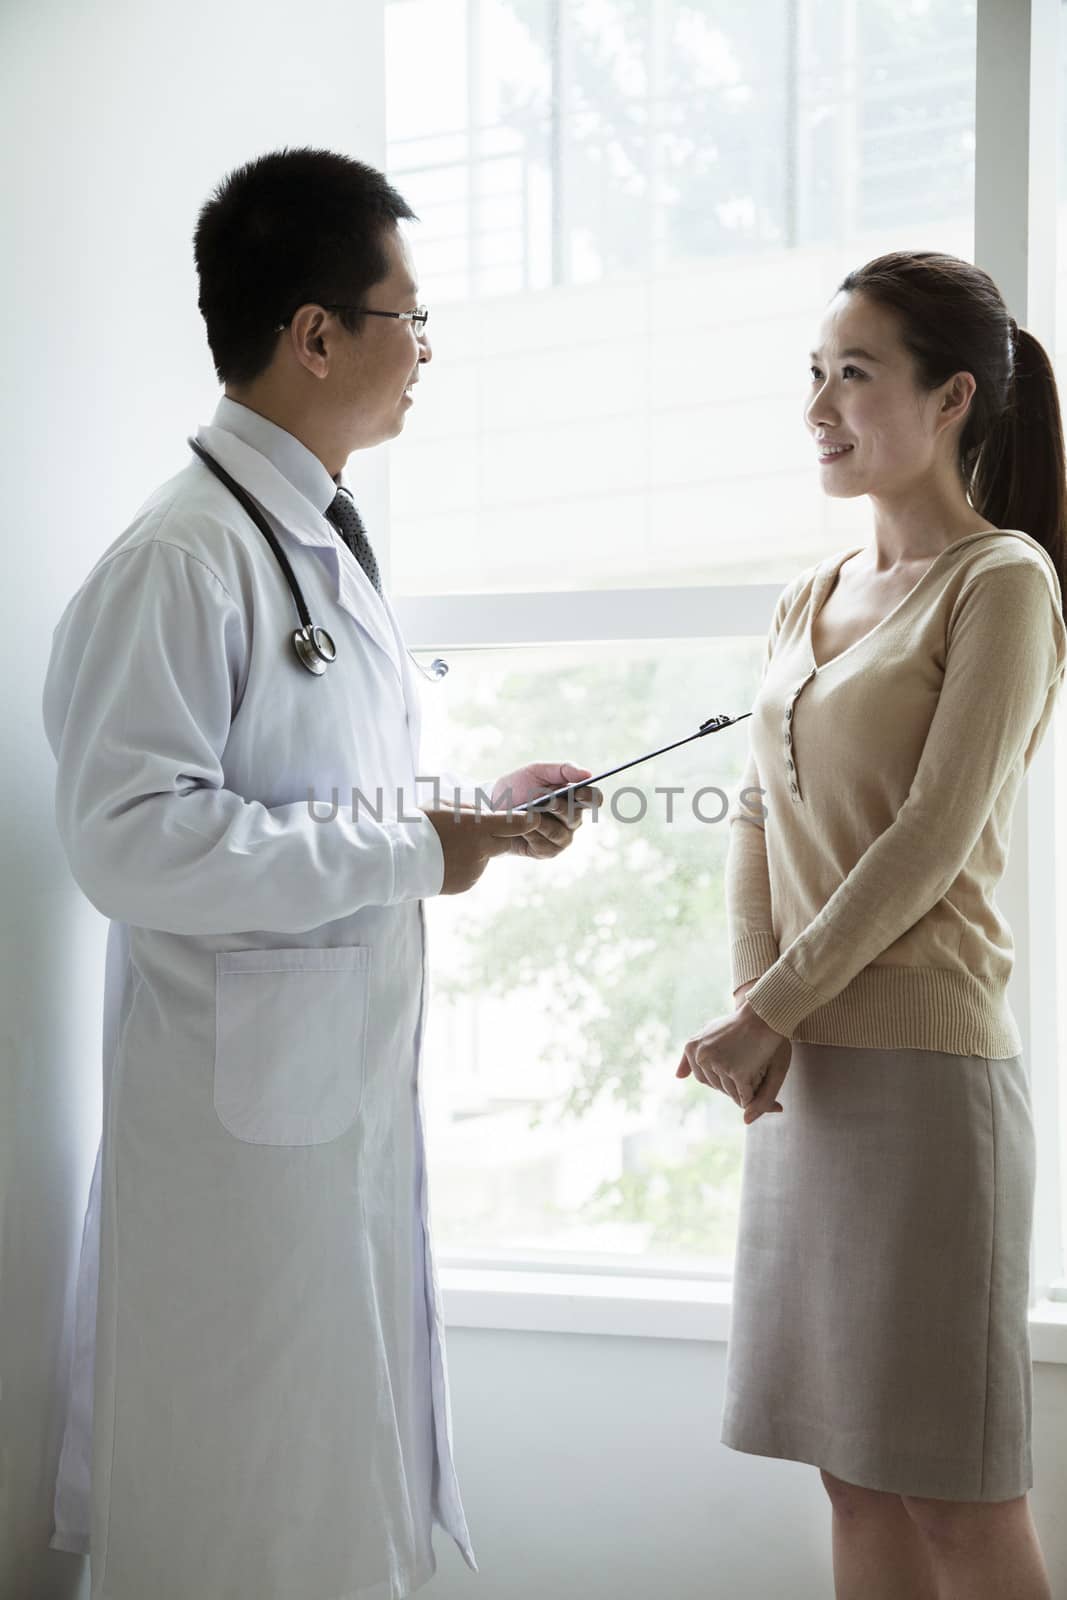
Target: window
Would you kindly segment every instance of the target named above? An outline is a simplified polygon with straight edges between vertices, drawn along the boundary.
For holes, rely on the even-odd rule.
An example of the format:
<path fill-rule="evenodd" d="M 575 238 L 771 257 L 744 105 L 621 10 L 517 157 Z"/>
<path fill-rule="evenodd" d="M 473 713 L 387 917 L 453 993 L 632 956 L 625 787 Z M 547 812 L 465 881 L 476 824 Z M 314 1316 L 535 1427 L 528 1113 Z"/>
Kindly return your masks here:
<path fill-rule="evenodd" d="M 426 1090 L 437 1237 L 449 1251 L 536 1259 L 657 1258 L 687 1272 L 730 1272 L 744 1131 L 733 1103 L 672 1075 L 691 1027 L 729 1005 L 730 980 L 723 897 L 727 797 L 735 792 L 747 748 L 743 723 L 672 750 L 652 764 L 603 783 L 606 804 L 558 862 L 509 861 L 490 868 L 473 896 L 437 900 L 428 905 L 435 977 Z M 506 773 L 533 756 L 590 761 L 589 745 L 618 760 L 685 736 L 710 716 L 745 705 L 758 672 L 762 641 L 666 639 L 627 645 L 586 644 L 449 652 L 451 696 L 431 687 L 424 696 L 428 745 L 464 753 L 467 771 Z"/>
<path fill-rule="evenodd" d="M 415 235 L 436 357 L 407 432 L 392 453 L 392 589 L 400 596 L 787 581 L 800 567 L 865 530 L 862 505 L 821 496 L 800 414 L 812 329 L 844 271 L 886 248 L 923 242 L 970 255 L 973 239 L 975 5 L 952 0 L 767 4 L 759 7 L 593 0 L 395 0 L 386 7 L 388 170 L 422 220 Z"/>
<path fill-rule="evenodd" d="M 866 504 L 821 496 L 801 415 L 811 335 L 843 272 L 889 248 L 924 246 L 973 254 L 975 6 L 954 0 L 786 0 L 759 9 L 667 0 L 391 0 L 386 9 L 388 172 L 422 219 L 413 237 L 435 356 L 405 433 L 391 448 L 392 587 L 423 642 L 449 655 L 450 677 L 424 693 L 427 772 L 439 764 L 494 778 L 529 759 L 570 760 L 598 770 L 690 733 L 712 713 L 740 714 L 753 703 L 774 596 L 801 567 L 868 535 Z M 684 1038 L 731 1003 L 722 875 L 727 826 L 691 814 L 697 788 L 721 788 L 732 800 L 748 743 L 742 724 L 604 783 L 607 798 L 629 782 L 641 788 L 647 811 L 623 794 L 556 864 L 509 862 L 489 872 L 473 895 L 429 904 L 435 982 L 426 1085 L 436 1236 L 447 1256 L 729 1274 L 744 1128 L 731 1105 L 672 1077 Z M 662 788 L 685 785 L 669 824 Z"/>

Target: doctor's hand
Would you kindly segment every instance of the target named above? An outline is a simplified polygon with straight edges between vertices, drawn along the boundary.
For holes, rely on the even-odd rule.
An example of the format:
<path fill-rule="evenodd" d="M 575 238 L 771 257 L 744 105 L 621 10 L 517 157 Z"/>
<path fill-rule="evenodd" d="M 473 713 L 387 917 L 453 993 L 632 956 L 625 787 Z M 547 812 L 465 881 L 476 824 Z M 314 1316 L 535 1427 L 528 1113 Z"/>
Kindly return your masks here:
<path fill-rule="evenodd" d="M 581 825 L 583 810 L 598 808 L 603 802 L 603 792 L 594 786 L 584 785 L 569 796 L 558 796 L 536 811 L 525 813 L 538 819 L 535 832 L 515 843 L 516 853 L 538 858 L 554 857 L 571 844 L 575 830 Z M 581 769 L 567 763 L 533 763 L 499 778 L 493 788 L 491 799 L 494 809 L 504 809 L 524 804 L 542 795 L 591 775 L 588 769 Z"/>
<path fill-rule="evenodd" d="M 680 1078 L 693 1075 L 701 1082 L 729 1095 L 745 1111 L 744 1122 L 749 1125 L 766 1111 L 779 1111 L 783 1109 L 776 1096 L 790 1067 L 792 1039 L 776 1032 L 743 1001 L 731 1016 L 715 1019 L 686 1043 L 676 1074 Z"/>
<path fill-rule="evenodd" d="M 518 850 L 538 829 L 537 813 L 519 813 L 509 817 L 480 807 L 446 806 L 439 808 L 422 808 L 439 835 L 444 856 L 444 877 L 440 894 L 464 893 L 480 878 L 491 857 Z"/>

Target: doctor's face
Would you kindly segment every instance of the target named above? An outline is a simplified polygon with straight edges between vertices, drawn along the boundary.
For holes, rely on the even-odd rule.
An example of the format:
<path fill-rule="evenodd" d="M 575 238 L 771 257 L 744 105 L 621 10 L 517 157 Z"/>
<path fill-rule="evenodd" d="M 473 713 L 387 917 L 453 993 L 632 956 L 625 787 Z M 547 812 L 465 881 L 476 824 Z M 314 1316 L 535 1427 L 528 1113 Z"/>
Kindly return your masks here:
<path fill-rule="evenodd" d="M 943 424 L 936 421 L 944 390 L 924 391 L 918 386 L 914 358 L 902 341 L 897 315 L 858 292 L 840 292 L 831 302 L 817 334 L 817 344 L 811 354 L 809 387 L 803 416 L 815 444 L 822 488 L 832 498 L 890 494 L 913 485 L 929 475 L 948 445 Z"/>
<path fill-rule="evenodd" d="M 417 333 L 413 323 L 392 317 L 367 316 L 359 333 L 346 336 L 341 345 L 342 358 L 330 372 L 330 383 L 337 383 L 333 399 L 344 420 L 346 442 L 351 450 L 372 446 L 396 436 L 403 428 L 407 412 L 415 402 L 414 386 L 420 379 L 420 367 L 433 358 L 427 332 Z M 383 230 L 383 243 L 389 266 L 387 276 L 366 291 L 360 304 L 378 311 L 412 311 L 418 305 L 418 285 L 408 244 L 394 225 Z"/>

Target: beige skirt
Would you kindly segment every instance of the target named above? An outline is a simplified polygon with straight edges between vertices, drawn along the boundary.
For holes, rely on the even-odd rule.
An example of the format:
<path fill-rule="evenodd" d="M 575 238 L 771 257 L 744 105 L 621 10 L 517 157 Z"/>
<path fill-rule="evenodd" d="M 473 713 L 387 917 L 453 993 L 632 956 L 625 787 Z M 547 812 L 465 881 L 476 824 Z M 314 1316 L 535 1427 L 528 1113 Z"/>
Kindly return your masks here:
<path fill-rule="evenodd" d="M 811 1463 L 852 1484 L 900 1494 L 964 1501 L 998 1501 L 1022 1496 L 1032 1485 L 1029 1263 L 1036 1162 L 1029 1087 L 1021 1056 L 1000 1060 L 915 1049 L 869 1049 L 794 1042 L 790 1069 L 779 1095 L 784 1111 L 762 1116 L 746 1130 L 721 1442 L 735 1450 Z"/>

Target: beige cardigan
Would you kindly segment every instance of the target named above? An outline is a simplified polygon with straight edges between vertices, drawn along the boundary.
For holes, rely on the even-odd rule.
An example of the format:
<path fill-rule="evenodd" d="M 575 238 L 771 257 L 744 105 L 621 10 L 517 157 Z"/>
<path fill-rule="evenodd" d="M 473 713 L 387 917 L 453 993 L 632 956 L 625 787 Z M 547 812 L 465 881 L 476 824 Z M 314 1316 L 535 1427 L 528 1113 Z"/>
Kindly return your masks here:
<path fill-rule="evenodd" d="M 747 1003 L 777 1031 L 800 1041 L 879 1048 L 899 1046 L 1005 1059 L 1021 1052 L 1021 1037 L 1004 993 L 1014 960 L 1012 935 L 992 896 L 1003 874 L 1017 789 L 1048 726 L 1067 664 L 1067 643 L 1058 578 L 1048 552 L 1025 532 L 999 530 L 968 535 L 942 551 L 912 589 L 874 629 L 822 667 L 815 667 L 809 627 L 851 548 L 806 569 L 780 594 L 770 631 L 762 681 L 750 721 L 750 756 L 738 801 L 731 810 L 726 892 L 734 988 L 756 977 Z"/>

